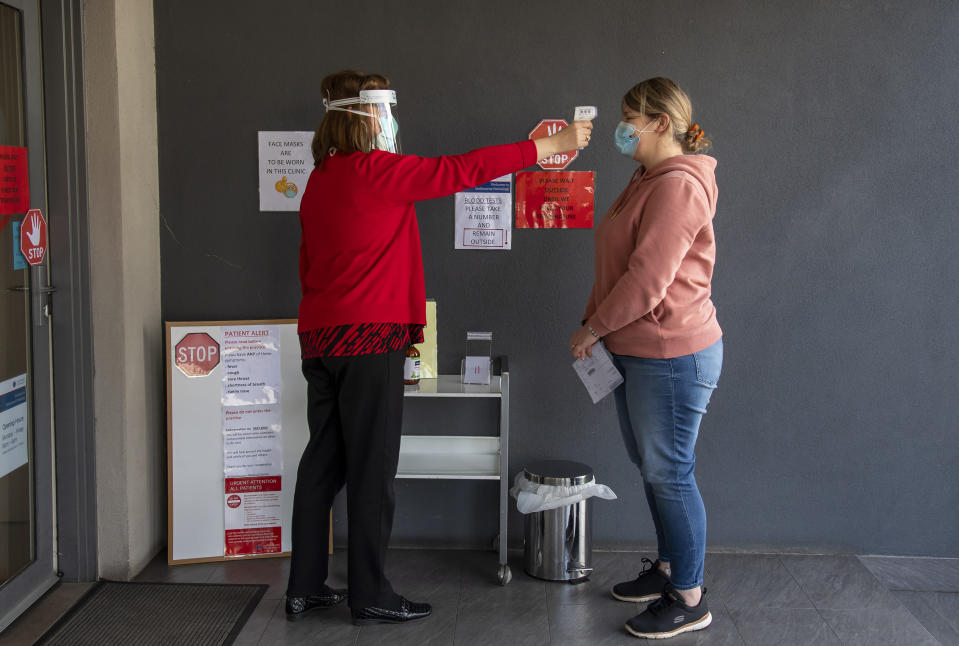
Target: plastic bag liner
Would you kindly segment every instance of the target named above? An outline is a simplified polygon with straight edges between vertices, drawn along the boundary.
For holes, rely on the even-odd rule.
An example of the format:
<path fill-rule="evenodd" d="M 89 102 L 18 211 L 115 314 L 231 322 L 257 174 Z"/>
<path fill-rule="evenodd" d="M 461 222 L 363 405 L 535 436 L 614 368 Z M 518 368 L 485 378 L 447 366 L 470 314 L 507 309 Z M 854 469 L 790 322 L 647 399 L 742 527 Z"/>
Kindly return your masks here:
<path fill-rule="evenodd" d="M 525 477 L 524 472 L 520 471 L 514 479 L 514 485 L 510 490 L 510 494 L 516 499 L 518 511 L 525 514 L 553 509 L 574 504 L 595 496 L 608 500 L 617 499 L 616 495 L 608 486 L 595 483 L 595 477 L 583 485 L 563 486 L 533 483 Z"/>

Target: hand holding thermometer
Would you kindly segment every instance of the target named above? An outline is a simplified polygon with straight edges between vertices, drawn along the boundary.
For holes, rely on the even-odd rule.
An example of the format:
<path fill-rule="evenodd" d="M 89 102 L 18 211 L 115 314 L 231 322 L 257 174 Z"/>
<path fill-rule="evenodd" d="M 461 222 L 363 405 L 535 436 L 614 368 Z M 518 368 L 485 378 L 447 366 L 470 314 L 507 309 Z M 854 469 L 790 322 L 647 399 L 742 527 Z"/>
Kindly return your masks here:
<path fill-rule="evenodd" d="M 598 112 L 596 106 L 578 106 L 574 108 L 573 121 L 591 121 L 596 117 Z M 577 149 L 582 151 L 582 148 Z"/>

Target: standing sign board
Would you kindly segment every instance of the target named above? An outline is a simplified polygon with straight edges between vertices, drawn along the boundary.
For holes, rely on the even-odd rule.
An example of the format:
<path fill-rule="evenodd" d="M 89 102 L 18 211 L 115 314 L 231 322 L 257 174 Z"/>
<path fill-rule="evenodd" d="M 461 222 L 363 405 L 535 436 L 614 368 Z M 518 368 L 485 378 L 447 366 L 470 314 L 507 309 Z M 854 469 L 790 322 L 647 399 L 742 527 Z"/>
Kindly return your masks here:
<path fill-rule="evenodd" d="M 166 323 L 168 451 L 168 562 L 173 564 L 290 554 L 291 548 L 291 514 L 298 461 L 309 435 L 306 417 L 306 383 L 302 376 L 295 319 Z"/>

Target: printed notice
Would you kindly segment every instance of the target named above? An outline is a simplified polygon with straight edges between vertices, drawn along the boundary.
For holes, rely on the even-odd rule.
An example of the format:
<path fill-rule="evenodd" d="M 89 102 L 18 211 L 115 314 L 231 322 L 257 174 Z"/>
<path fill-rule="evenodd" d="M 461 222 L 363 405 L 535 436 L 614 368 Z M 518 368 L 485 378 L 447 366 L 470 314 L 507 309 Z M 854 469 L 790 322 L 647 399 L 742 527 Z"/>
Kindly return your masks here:
<path fill-rule="evenodd" d="M 610 355 L 601 340 L 591 347 L 592 357 L 587 356 L 584 360 L 577 359 L 571 364 L 584 385 L 594 404 L 596 404 L 623 383 L 624 379 L 614 364 Z"/>
<path fill-rule="evenodd" d="M 0 479 L 28 462 L 27 445 L 27 414 L 26 373 L 16 377 L 6 379 L 0 383 Z"/>
<path fill-rule="evenodd" d="M 235 407 L 223 406 L 222 411 L 223 446 L 224 452 L 224 472 L 226 477 L 275 475 L 283 472 L 282 448 L 280 435 L 282 414 L 279 406 L 245 406 Z"/>
<path fill-rule="evenodd" d="M 231 557 L 277 553 L 281 552 L 281 527 L 282 509 L 281 504 L 282 476 L 267 476 L 269 477 L 225 478 L 224 501 L 224 522 L 225 531 L 224 556 Z"/>
<path fill-rule="evenodd" d="M 279 326 L 246 326 L 224 327 L 221 343 L 222 371 L 223 369 L 221 403 L 225 406 L 276 404 L 280 403 L 281 377 L 281 363 Z"/>
<path fill-rule="evenodd" d="M 310 131 L 259 131 L 258 136 L 259 176 L 259 211 L 299 211 L 302 195 L 314 166 L 312 151 L 312 141 L 314 133 Z"/>
<path fill-rule="evenodd" d="M 480 186 L 455 194 L 455 249 L 476 249 L 507 250 L 511 249 L 512 209 L 512 175 L 505 175 Z"/>
<path fill-rule="evenodd" d="M 25 213 L 30 207 L 27 148 L 10 146 L 0 146 L 0 215 Z"/>
<path fill-rule="evenodd" d="M 516 228 L 544 228 L 553 229 L 592 228 L 594 211 L 594 175 L 592 171 L 529 171 L 516 174 Z"/>

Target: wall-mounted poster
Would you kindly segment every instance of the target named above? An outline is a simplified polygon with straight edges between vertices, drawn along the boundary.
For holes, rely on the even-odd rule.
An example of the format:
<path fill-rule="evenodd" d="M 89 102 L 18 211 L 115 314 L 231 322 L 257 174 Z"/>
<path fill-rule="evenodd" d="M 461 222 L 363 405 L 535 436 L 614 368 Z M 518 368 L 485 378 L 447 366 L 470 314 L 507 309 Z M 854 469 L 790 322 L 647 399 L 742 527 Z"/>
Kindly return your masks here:
<path fill-rule="evenodd" d="M 546 228 L 551 229 L 592 228 L 594 208 L 594 173 L 590 171 L 531 171 L 516 173 L 516 228 Z"/>
<path fill-rule="evenodd" d="M 512 175 L 505 175 L 482 185 L 455 194 L 455 249 L 510 250 L 511 246 Z"/>
<path fill-rule="evenodd" d="M 302 194 L 314 165 L 311 147 L 314 132 L 309 131 L 259 131 L 258 136 L 259 165 L 259 211 L 299 211 Z"/>

